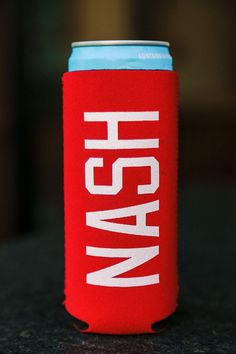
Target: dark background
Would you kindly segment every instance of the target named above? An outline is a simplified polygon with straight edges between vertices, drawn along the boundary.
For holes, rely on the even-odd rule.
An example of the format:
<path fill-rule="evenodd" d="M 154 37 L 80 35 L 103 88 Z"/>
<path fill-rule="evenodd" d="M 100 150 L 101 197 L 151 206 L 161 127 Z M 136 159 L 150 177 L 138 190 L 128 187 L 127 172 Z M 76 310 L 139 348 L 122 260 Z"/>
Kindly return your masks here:
<path fill-rule="evenodd" d="M 218 184 L 217 189 L 235 183 L 236 150 L 236 121 L 235 116 L 236 108 L 235 45 L 235 28 L 236 14 L 234 1 L 208 0 L 201 1 L 187 0 L 144 1 L 132 0 L 79 0 L 63 1 L 59 0 L 9 1 L 2 0 L 1 4 L 0 19 L 0 76 L 0 243 L 18 237 L 25 237 L 36 230 L 63 223 L 62 154 L 62 127 L 61 76 L 67 69 L 67 62 L 70 52 L 70 42 L 79 40 L 114 39 L 143 39 L 166 40 L 170 42 L 176 70 L 180 74 L 179 126 L 180 130 L 179 173 L 180 188 L 190 184 Z"/>
<path fill-rule="evenodd" d="M 2 0 L 0 11 L 0 237 L 0 354 L 108 353 L 140 354 L 145 353 L 181 354 L 198 353 L 236 353 L 235 331 L 236 305 L 235 259 L 236 239 L 236 214 L 235 210 L 236 190 L 236 105 L 235 42 L 236 2 L 232 0 L 168 0 L 162 1 L 140 0 L 44 0 L 24 1 Z M 79 334 L 74 330 L 63 309 L 63 209 L 62 112 L 61 79 L 62 73 L 67 70 L 67 61 L 70 54 L 70 43 L 74 41 L 102 39 L 148 39 L 169 41 L 176 69 L 180 77 L 179 108 L 179 279 L 180 285 L 179 308 L 170 329 L 160 336 L 150 335 L 122 337 Z"/>

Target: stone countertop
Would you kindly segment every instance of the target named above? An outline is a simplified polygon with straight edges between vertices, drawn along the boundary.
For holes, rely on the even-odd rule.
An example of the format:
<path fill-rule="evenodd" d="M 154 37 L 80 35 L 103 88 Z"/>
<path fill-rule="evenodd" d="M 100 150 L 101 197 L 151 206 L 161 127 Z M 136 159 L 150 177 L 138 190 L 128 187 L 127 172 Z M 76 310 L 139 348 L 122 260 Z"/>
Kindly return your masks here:
<path fill-rule="evenodd" d="M 19 240 L 2 246 L 0 250 L 0 297 L 1 303 L 0 326 L 0 354 L 17 353 L 49 354 L 56 353 L 74 354 L 81 353 L 169 353 L 174 354 L 191 353 L 236 353 L 235 321 L 236 317 L 235 254 L 236 244 L 235 215 L 235 190 L 233 186 L 212 185 L 204 186 L 192 185 L 180 190 L 179 237 L 180 306 L 168 329 L 160 335 L 155 334 L 130 336 L 116 336 L 85 334 L 76 332 L 62 305 L 63 297 L 63 232 L 61 228 L 39 232 L 34 235 L 27 235 Z"/>

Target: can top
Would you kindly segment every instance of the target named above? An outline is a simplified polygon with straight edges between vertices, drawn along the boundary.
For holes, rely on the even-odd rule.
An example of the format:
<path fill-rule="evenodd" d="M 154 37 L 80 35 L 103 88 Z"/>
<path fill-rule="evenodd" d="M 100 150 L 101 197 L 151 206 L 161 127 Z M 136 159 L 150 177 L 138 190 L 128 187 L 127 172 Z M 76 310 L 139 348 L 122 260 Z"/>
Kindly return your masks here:
<path fill-rule="evenodd" d="M 95 41 L 84 41 L 72 42 L 71 46 L 73 47 L 71 48 L 78 47 L 98 46 L 122 46 L 126 45 L 133 46 L 137 45 L 138 46 L 164 46 L 169 47 L 169 42 L 164 41 L 146 40 L 99 40 Z"/>
<path fill-rule="evenodd" d="M 68 71 L 94 70 L 173 70 L 172 58 L 169 49 L 169 43 L 167 42 L 150 40 L 106 40 L 102 41 L 85 41 L 72 43 L 72 52 L 69 60 Z"/>

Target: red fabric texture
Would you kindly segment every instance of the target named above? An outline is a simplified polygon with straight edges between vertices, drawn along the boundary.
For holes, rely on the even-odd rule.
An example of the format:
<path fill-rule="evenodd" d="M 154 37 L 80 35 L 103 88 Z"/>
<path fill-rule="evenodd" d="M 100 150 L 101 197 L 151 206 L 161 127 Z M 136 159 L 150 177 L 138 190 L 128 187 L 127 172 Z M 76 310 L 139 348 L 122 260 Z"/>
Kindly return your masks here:
<path fill-rule="evenodd" d="M 152 333 L 151 325 L 171 315 L 176 310 L 178 291 L 177 266 L 177 85 L 177 73 L 168 71 L 118 70 L 101 70 L 65 73 L 63 77 L 64 160 L 65 241 L 65 307 L 72 316 L 88 323 L 89 327 L 85 332 L 116 334 Z M 88 246 L 113 249 L 136 248 L 159 246 L 159 255 L 128 271 L 117 276 L 118 278 L 129 277 L 138 277 L 159 274 L 159 283 L 143 286 L 109 286 L 89 284 L 85 281 L 88 274 L 124 261 L 128 258 L 92 256 L 85 253 Z M 122 233 L 104 230 L 86 225 L 86 212 L 110 210 L 148 203 L 159 200 L 159 210 L 146 214 L 146 225 L 160 227 L 158 237 Z M 85 112 L 159 112 L 159 121 L 123 121 L 118 123 L 118 139 L 159 139 L 159 147 L 128 149 L 85 149 L 85 139 L 108 139 L 108 127 L 106 122 L 93 121 L 85 121 Z M 103 158 L 104 166 L 94 168 L 94 181 L 96 185 L 112 185 L 112 165 L 118 158 L 154 157 L 159 164 L 159 186 L 154 193 L 137 194 L 137 185 L 150 184 L 150 167 L 125 167 L 122 171 L 123 181 L 121 190 L 115 195 L 90 194 L 85 184 L 85 163 L 91 158 Z M 138 221 L 134 216 L 124 218 L 114 218 L 111 222 L 133 225 Z"/>

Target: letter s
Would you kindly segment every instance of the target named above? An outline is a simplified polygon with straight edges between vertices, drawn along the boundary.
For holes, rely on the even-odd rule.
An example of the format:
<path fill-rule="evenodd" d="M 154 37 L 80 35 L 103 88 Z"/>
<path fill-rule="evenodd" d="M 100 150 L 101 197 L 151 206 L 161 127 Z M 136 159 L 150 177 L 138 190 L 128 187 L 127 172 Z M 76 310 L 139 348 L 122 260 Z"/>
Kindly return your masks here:
<path fill-rule="evenodd" d="M 94 167 L 103 167 L 103 158 L 89 158 L 85 165 L 85 182 L 87 190 L 92 194 L 109 195 L 116 195 L 122 189 L 123 185 L 123 168 L 128 167 L 150 167 L 151 180 L 150 184 L 138 185 L 137 190 L 137 194 L 152 194 L 156 191 L 159 186 L 159 164 L 157 160 L 153 157 L 136 157 L 132 158 L 118 158 L 112 165 L 112 185 L 95 185 L 94 180 Z"/>

